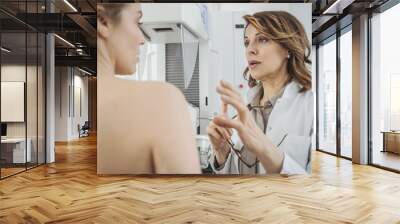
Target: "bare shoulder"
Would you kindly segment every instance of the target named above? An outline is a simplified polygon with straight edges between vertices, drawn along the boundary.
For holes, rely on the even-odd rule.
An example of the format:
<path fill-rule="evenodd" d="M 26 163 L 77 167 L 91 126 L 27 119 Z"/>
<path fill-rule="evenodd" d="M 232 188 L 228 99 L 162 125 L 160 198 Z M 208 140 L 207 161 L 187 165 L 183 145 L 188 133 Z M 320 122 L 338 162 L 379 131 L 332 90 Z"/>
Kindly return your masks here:
<path fill-rule="evenodd" d="M 158 108 L 158 112 L 162 112 L 159 110 L 163 110 L 164 112 L 168 112 L 172 110 L 184 107 L 186 104 L 185 99 L 182 93 L 178 88 L 171 84 L 162 82 L 156 82 L 147 82 L 142 84 L 143 92 L 140 94 L 147 99 L 148 104 L 156 106 Z"/>
<path fill-rule="evenodd" d="M 152 137 L 156 134 L 162 135 L 171 131 L 171 127 L 177 127 L 180 123 L 185 122 L 191 124 L 188 106 L 182 92 L 178 88 L 173 85 L 168 83 L 151 81 L 152 82 L 145 82 L 137 83 L 138 91 L 135 98 L 136 98 L 135 102 L 138 102 L 137 106 L 138 106 L 137 110 L 139 110 L 142 115 L 141 121 L 149 124 L 154 128 L 150 129 Z"/>
<path fill-rule="evenodd" d="M 153 82 L 148 82 L 146 88 L 145 92 L 148 96 L 148 105 L 151 108 L 146 115 L 153 118 L 149 123 L 151 122 L 153 129 L 150 138 L 155 172 L 160 173 L 200 173 L 198 155 L 196 150 L 195 135 L 191 122 L 188 105 L 181 91 L 173 85 L 167 83 Z"/>
<path fill-rule="evenodd" d="M 182 92 L 175 86 L 169 83 L 156 82 L 152 83 L 154 86 L 154 87 L 159 94 L 163 96 L 167 99 L 172 100 L 180 100 L 184 99 Z"/>
<path fill-rule="evenodd" d="M 178 88 L 171 84 L 162 82 L 150 81 L 144 82 L 135 82 L 131 83 L 134 90 L 130 92 L 127 98 L 130 105 L 131 110 L 129 111 L 127 116 L 134 122 L 134 126 L 139 129 L 142 135 L 153 145 L 161 140 L 162 136 L 172 136 L 175 132 L 171 133 L 171 129 L 176 130 L 185 125 L 185 123 L 191 124 L 188 107 L 182 92 Z"/>

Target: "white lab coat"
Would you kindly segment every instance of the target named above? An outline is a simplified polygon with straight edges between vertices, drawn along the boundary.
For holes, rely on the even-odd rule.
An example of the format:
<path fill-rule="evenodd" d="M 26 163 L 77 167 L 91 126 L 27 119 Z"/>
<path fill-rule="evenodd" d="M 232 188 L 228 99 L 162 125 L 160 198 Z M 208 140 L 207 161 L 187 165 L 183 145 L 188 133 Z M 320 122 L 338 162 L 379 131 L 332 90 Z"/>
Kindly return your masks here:
<path fill-rule="evenodd" d="M 299 92 L 301 85 L 295 81 L 291 81 L 286 87 L 282 96 L 277 100 L 269 117 L 265 135 L 277 146 L 282 141 L 278 149 L 284 153 L 284 158 L 282 168 L 280 173 L 289 175 L 296 174 L 309 174 L 311 171 L 311 153 L 313 126 L 314 108 L 313 93 L 309 90 L 305 92 Z M 215 154 L 210 157 L 211 168 L 218 174 L 239 174 L 238 165 L 239 159 L 235 153 L 231 151 L 225 163 L 217 169 L 214 166 Z M 262 87 L 258 85 L 249 90 L 247 99 L 249 103 L 255 97 Z M 235 144 L 235 148 L 240 149 L 243 145 L 237 133 L 233 133 L 232 140 Z M 260 174 L 267 174 L 260 162 L 258 172 Z"/>

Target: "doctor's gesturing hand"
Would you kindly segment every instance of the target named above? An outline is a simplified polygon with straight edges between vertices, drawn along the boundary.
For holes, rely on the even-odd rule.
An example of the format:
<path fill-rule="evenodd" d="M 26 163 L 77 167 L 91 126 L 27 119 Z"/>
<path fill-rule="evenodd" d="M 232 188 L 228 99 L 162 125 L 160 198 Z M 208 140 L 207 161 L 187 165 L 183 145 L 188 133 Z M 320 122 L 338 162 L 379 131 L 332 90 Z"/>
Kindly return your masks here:
<path fill-rule="evenodd" d="M 279 173 L 282 167 L 284 156 L 283 152 L 279 151 L 275 145 L 271 141 L 257 125 L 250 113 L 240 94 L 232 85 L 225 81 L 220 81 L 220 85 L 217 88 L 217 92 L 220 94 L 223 105 L 223 109 L 222 114 L 217 116 L 213 119 L 213 123 L 218 126 L 228 130 L 234 128 L 237 132 L 239 137 L 247 149 L 256 156 L 268 173 Z M 237 118 L 231 120 L 226 114 L 228 104 L 229 105 L 233 106 L 237 112 Z"/>
<path fill-rule="evenodd" d="M 207 132 L 214 150 L 216 158 L 218 164 L 224 164 L 230 152 L 230 147 L 226 139 L 229 139 L 232 135 L 232 130 L 228 128 L 224 128 L 219 126 L 215 124 L 213 119 L 213 121 L 211 121 L 207 128 Z M 227 116 L 226 112 L 219 116 Z M 223 109 L 221 110 L 225 111 L 227 110 Z"/>

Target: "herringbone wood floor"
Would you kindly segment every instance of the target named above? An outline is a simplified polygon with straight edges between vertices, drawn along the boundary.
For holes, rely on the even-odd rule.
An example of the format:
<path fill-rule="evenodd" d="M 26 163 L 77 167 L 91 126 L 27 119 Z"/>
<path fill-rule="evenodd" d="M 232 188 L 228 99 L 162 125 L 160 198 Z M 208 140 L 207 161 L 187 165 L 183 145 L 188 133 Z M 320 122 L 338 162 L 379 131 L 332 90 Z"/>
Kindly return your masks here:
<path fill-rule="evenodd" d="M 351 162 L 318 152 L 314 153 L 313 164 L 313 174 L 309 176 L 297 176 L 287 177 L 277 176 L 255 177 L 236 177 L 166 176 L 160 177 L 96 176 L 96 144 L 94 136 L 79 141 L 56 145 L 56 163 L 40 167 L 7 179 L 0 181 L 0 223 L 178 223 L 375 223 L 400 223 L 400 175 L 367 166 L 352 165 Z"/>

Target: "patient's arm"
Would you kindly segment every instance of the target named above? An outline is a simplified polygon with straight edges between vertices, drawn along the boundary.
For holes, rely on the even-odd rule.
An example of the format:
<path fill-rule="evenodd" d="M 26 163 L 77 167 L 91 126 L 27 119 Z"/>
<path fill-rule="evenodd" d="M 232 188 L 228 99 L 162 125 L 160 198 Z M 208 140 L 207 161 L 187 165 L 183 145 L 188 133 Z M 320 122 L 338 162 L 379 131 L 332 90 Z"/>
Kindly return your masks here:
<path fill-rule="evenodd" d="M 154 169 L 156 173 L 183 174 L 191 174 L 200 173 L 200 165 L 195 140 L 195 135 L 191 124 L 190 115 L 183 95 L 175 86 L 168 84 L 161 84 L 154 93 L 158 99 L 156 105 L 157 105 L 156 110 L 154 113 L 156 126 L 154 129 L 154 135 L 152 135 L 152 155 L 154 163 Z"/>

